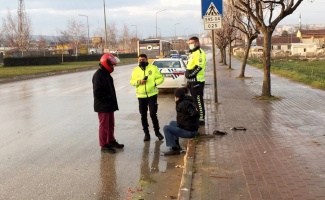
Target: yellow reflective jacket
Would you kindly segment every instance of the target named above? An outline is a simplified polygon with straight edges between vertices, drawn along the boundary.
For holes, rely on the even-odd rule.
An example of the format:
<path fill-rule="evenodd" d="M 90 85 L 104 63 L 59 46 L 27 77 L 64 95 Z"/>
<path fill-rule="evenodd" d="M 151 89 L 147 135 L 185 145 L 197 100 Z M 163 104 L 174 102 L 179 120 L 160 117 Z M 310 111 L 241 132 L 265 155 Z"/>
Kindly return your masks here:
<path fill-rule="evenodd" d="M 204 82 L 205 80 L 206 59 L 206 55 L 204 51 L 200 48 L 198 48 L 193 50 L 189 57 L 187 68 L 186 78 L 188 79 L 188 82 Z"/>
<path fill-rule="evenodd" d="M 164 82 L 164 78 L 157 66 L 149 64 L 144 70 L 138 66 L 132 70 L 132 75 L 130 80 L 130 84 L 136 87 L 136 94 L 137 98 L 145 98 L 153 96 L 159 93 L 157 86 L 158 85 Z M 145 76 L 148 76 L 146 84 L 140 84 L 140 81 L 144 79 Z"/>

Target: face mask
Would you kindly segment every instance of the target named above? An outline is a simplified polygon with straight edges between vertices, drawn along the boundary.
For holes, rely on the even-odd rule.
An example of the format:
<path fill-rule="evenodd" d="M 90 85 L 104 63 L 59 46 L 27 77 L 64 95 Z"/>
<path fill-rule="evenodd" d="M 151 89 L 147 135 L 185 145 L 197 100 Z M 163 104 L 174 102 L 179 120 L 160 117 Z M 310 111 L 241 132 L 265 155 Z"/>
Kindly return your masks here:
<path fill-rule="evenodd" d="M 146 67 L 148 64 L 148 62 L 139 62 L 139 66 L 142 67 Z"/>
<path fill-rule="evenodd" d="M 189 49 L 192 50 L 196 47 L 195 46 L 194 44 L 189 44 Z"/>

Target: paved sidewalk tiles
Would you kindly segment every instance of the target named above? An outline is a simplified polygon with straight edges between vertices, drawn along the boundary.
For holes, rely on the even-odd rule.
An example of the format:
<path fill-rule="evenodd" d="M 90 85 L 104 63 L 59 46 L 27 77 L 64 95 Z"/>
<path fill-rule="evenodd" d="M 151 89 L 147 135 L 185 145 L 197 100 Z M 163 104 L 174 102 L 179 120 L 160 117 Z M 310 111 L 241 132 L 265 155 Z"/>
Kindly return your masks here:
<path fill-rule="evenodd" d="M 282 99 L 277 101 L 261 101 L 253 98 L 261 94 L 263 75 L 262 70 L 247 66 L 246 73 L 247 79 L 237 79 L 241 65 L 237 60 L 232 59 L 232 70 L 228 70 L 228 66 L 217 66 L 218 88 L 218 104 L 214 103 L 213 75 L 212 66 L 208 67 L 205 91 L 206 117 L 206 125 L 199 131 L 206 134 L 199 143 L 190 147 L 196 149 L 192 168 L 187 170 L 192 172 L 191 188 L 187 195 L 189 199 L 215 200 L 220 199 L 228 200 L 243 199 L 261 200 L 282 199 L 314 199 L 325 200 L 325 91 L 315 89 L 272 75 L 272 95 Z M 228 135 L 212 135 L 214 130 L 226 131 Z M 229 129 L 233 127 L 246 127 L 246 131 Z M 187 199 L 185 195 L 181 195 L 179 199 Z"/>

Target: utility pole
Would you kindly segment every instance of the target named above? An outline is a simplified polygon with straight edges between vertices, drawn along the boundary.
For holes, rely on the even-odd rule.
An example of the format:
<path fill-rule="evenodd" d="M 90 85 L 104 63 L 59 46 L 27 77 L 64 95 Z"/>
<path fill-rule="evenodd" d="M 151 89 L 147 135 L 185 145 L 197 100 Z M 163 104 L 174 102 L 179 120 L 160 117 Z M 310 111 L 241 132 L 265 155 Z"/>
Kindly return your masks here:
<path fill-rule="evenodd" d="M 157 11 L 156 14 L 156 28 L 155 26 L 156 30 L 156 39 L 157 37 L 157 29 L 158 29 L 157 25 L 158 27 L 157 22 L 157 14 L 166 10 L 167 9 L 162 9 L 164 10 Z"/>
<path fill-rule="evenodd" d="M 25 23 L 24 24 L 25 20 L 25 8 L 23 0 L 19 0 L 18 11 L 18 30 L 19 34 L 18 45 L 18 50 L 21 51 L 22 55 L 23 58 L 23 51 L 24 47 L 23 42 L 23 34 L 24 36 L 23 32 Z"/>
<path fill-rule="evenodd" d="M 176 26 L 177 25 L 183 23 L 181 22 L 177 23 L 174 24 L 175 40 L 177 39 Z"/>
<path fill-rule="evenodd" d="M 213 58 L 214 74 L 214 95 L 215 103 L 218 103 L 218 97 L 217 76 L 216 65 L 215 50 L 215 30 L 212 30 L 212 42 Z"/>
<path fill-rule="evenodd" d="M 108 42 L 107 29 L 106 16 L 105 1 L 106 0 L 103 0 L 103 4 L 105 5 L 103 5 L 104 9 L 104 16 L 105 30 L 105 45 L 104 49 L 107 48 L 108 48 Z"/>

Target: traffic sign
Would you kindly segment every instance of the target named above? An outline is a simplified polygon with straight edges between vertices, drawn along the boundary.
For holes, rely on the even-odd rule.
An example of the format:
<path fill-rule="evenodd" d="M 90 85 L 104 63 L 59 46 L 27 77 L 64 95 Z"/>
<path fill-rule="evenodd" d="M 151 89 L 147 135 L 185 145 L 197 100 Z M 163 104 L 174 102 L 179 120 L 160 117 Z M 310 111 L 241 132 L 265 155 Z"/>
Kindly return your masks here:
<path fill-rule="evenodd" d="M 218 15 L 212 16 L 207 15 L 203 17 L 204 19 L 204 29 L 207 30 L 221 29 L 222 21 L 221 15 Z"/>
<path fill-rule="evenodd" d="M 221 29 L 221 22 L 222 18 L 219 12 L 213 2 L 211 2 L 210 5 L 207 10 L 205 14 L 205 16 L 203 16 L 204 22 L 204 29 L 207 30 Z"/>
<path fill-rule="evenodd" d="M 221 15 L 223 14 L 223 0 L 201 0 L 201 6 L 202 10 L 201 8 L 202 19 L 205 15 L 209 14 L 213 14 L 209 12 L 209 8 L 211 8 L 211 5 L 212 3 L 215 8 L 214 10 Z"/>

